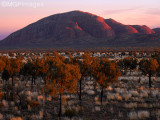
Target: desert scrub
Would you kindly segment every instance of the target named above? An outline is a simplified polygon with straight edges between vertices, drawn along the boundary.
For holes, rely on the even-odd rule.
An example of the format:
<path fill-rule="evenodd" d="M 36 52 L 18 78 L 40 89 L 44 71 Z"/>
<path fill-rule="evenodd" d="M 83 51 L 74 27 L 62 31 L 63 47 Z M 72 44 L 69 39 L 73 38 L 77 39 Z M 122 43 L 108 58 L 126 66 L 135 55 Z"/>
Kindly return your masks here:
<path fill-rule="evenodd" d="M 75 116 L 76 116 L 77 113 L 75 109 L 66 109 L 65 113 L 64 114 L 65 116 L 70 118 L 70 119 Z"/>

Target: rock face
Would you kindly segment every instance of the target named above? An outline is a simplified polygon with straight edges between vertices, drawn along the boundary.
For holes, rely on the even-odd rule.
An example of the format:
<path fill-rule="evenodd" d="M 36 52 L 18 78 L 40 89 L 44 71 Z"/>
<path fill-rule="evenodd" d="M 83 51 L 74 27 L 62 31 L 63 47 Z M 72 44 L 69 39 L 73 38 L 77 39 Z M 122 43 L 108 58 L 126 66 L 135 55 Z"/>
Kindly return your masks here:
<path fill-rule="evenodd" d="M 31 24 L 24 28 L 12 34 L 4 40 L 1 42 L 3 43 L 11 45 L 18 44 L 25 44 L 29 43 L 34 44 L 53 43 L 61 43 L 67 44 L 65 43 L 69 42 L 73 43 L 74 41 L 69 40 L 71 39 L 86 38 L 93 38 L 91 37 L 98 38 L 103 38 L 110 37 L 115 35 L 114 32 L 111 27 L 106 24 L 103 18 L 100 17 L 89 13 L 78 11 L 74 11 L 66 13 L 53 15 L 40 20 L 32 24 Z"/>
<path fill-rule="evenodd" d="M 160 33 L 160 28 L 155 28 L 151 30 L 155 31 L 155 33 Z"/>
<path fill-rule="evenodd" d="M 145 25 L 140 26 L 142 25 L 131 25 L 132 27 L 136 29 L 139 33 L 146 34 L 151 34 L 156 33 L 154 31 L 147 26 Z"/>
<path fill-rule="evenodd" d="M 111 27 L 107 25 L 102 17 L 96 16 L 92 14 L 88 13 L 81 12 L 79 13 L 74 15 L 73 17 L 73 21 L 79 24 L 79 25 L 82 29 L 82 30 L 86 32 L 92 36 L 96 37 L 97 38 L 103 38 L 111 36 L 114 36 L 114 32 L 111 28 Z M 74 13 L 76 13 L 75 11 Z"/>
<path fill-rule="evenodd" d="M 105 22 L 114 30 L 116 34 L 129 34 L 138 33 L 138 31 L 134 28 L 128 25 L 125 25 L 116 21 L 112 19 L 105 19 Z"/>
<path fill-rule="evenodd" d="M 122 46 L 121 43 L 126 45 L 129 46 L 128 44 L 134 44 L 134 46 L 137 42 L 139 46 L 142 41 L 142 45 L 144 45 L 144 38 L 146 43 L 146 41 L 148 41 L 152 43 L 152 40 L 156 41 L 155 39 L 159 40 L 160 35 L 154 36 L 146 36 L 149 35 L 153 35 L 155 32 L 148 27 L 147 26 L 131 25 L 133 26 L 127 25 L 125 25 L 116 21 L 112 19 L 105 19 L 99 16 L 90 13 L 79 11 L 73 11 L 65 13 L 57 14 L 42 19 L 36 22 L 31 24 L 20 30 L 13 33 L 6 38 L 4 40 L 0 41 L 0 48 L 5 47 L 18 47 L 23 48 L 27 47 L 36 48 L 40 47 L 41 48 L 50 48 L 67 47 L 74 46 L 79 47 L 84 46 L 88 48 L 89 47 L 93 47 L 110 46 L 114 45 L 118 46 Z M 139 33 L 143 34 L 143 37 L 139 36 Z"/>

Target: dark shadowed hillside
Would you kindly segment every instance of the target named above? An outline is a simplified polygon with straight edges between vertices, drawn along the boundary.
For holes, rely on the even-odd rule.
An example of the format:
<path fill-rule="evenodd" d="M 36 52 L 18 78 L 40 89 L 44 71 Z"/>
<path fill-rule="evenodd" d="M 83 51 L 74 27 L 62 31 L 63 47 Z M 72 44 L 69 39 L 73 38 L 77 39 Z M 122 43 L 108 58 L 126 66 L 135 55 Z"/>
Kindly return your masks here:
<path fill-rule="evenodd" d="M 0 43 L 1 48 L 49 48 L 68 47 L 79 48 L 84 47 L 91 48 L 89 47 L 94 47 L 119 46 L 148 46 L 148 42 L 149 43 L 152 43 L 150 45 L 158 45 L 159 36 L 158 34 L 154 35 L 155 32 L 148 27 L 147 26 L 133 25 L 125 25 L 116 21 L 112 19 L 105 19 L 103 18 L 90 13 L 79 11 L 72 11 L 70 12 L 52 15 L 48 17 L 44 18 L 21 29 L 13 33 L 3 40 Z"/>
<path fill-rule="evenodd" d="M 140 26 L 142 25 L 131 25 L 132 27 L 136 29 L 139 33 L 146 34 L 151 34 L 156 33 L 154 31 L 147 26 L 145 25 Z"/>
<path fill-rule="evenodd" d="M 112 19 L 105 19 L 105 22 L 114 30 L 117 35 L 120 34 L 129 34 L 138 33 L 138 31 L 134 28 L 128 25 L 125 25 L 116 21 Z"/>
<path fill-rule="evenodd" d="M 160 28 L 155 28 L 151 30 L 155 31 L 156 33 L 160 33 Z"/>

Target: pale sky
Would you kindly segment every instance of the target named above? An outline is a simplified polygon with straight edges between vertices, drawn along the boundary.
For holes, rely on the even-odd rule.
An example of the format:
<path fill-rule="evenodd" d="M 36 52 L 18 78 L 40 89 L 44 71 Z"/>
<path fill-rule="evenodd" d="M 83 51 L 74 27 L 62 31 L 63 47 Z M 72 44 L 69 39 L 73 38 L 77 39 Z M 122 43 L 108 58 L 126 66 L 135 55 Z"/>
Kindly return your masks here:
<path fill-rule="evenodd" d="M 44 17 L 55 14 L 60 13 L 76 10 L 80 10 L 86 12 L 90 12 L 94 14 L 98 15 L 104 18 L 112 18 L 124 24 L 129 24 L 134 25 L 132 24 L 146 25 L 152 28 L 159 27 L 160 27 L 160 0 L 0 0 L 0 40 L 4 38 L 9 35 L 9 34 L 26 26 L 31 23 L 35 22 Z"/>

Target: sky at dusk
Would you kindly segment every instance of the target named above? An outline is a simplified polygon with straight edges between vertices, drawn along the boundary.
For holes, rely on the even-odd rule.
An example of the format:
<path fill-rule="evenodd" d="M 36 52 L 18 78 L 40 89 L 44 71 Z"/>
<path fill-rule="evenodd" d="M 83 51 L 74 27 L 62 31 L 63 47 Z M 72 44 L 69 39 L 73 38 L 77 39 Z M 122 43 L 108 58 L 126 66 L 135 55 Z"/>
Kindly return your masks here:
<path fill-rule="evenodd" d="M 152 28 L 160 27 L 160 0 L 0 0 L 0 40 L 4 38 L 9 35 L 9 34 L 26 26 L 34 22 L 35 22 L 44 17 L 55 14 L 60 13 L 77 10 L 80 10 L 86 12 L 90 12 L 94 14 L 98 15 L 104 18 L 112 18 L 124 24 L 132 24 L 147 25 Z"/>

